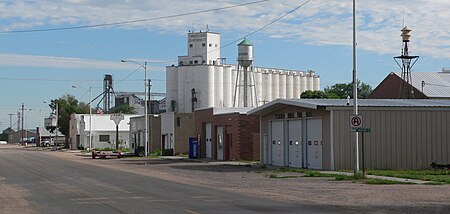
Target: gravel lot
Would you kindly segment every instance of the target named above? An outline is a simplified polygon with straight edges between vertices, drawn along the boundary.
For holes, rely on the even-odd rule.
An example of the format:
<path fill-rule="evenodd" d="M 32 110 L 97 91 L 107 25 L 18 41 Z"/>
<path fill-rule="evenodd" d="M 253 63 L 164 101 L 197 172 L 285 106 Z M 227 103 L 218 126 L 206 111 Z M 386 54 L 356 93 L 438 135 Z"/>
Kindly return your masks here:
<path fill-rule="evenodd" d="M 365 210 L 372 213 L 415 213 L 419 212 L 444 213 L 450 213 L 450 185 L 372 185 L 356 183 L 349 181 L 336 181 L 332 178 L 317 178 L 303 177 L 297 173 L 282 173 L 278 175 L 292 175 L 300 177 L 271 179 L 268 175 L 274 173 L 269 170 L 262 169 L 258 167 L 219 165 L 202 161 L 172 160 L 137 158 L 109 159 L 92 159 L 88 156 L 70 152 L 48 152 L 48 154 L 83 164 L 95 165 L 121 171 L 125 173 L 132 173 L 159 178 L 189 185 L 200 186 L 240 193 L 260 197 L 297 203 L 315 205 L 329 205 L 342 206 L 352 210 Z"/>

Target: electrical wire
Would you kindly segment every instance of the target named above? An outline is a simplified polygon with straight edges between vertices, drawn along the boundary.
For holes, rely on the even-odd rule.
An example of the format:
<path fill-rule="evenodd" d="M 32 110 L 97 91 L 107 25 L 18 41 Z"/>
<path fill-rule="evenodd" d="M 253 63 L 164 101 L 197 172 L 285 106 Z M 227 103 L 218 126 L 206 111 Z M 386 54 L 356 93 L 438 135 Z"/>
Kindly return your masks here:
<path fill-rule="evenodd" d="M 101 24 L 87 25 L 67 27 L 53 28 L 36 29 L 26 30 L 18 30 L 4 31 L 0 31 L 0 35 L 1 34 L 24 33 L 39 32 L 58 31 L 69 30 L 81 29 L 92 28 L 112 26 L 132 24 L 135 23 L 152 21 L 166 19 L 179 17 L 192 15 L 211 12 L 229 9 L 250 5 L 256 4 L 264 2 L 271 1 L 272 0 L 259 0 L 257 1 L 228 6 L 216 8 L 185 13 L 165 16 L 150 18 L 127 21 L 108 23 Z"/>
<path fill-rule="evenodd" d="M 272 25 L 282 19 L 301 8 L 302 7 L 308 3 L 312 1 L 313 0 L 308 0 L 297 6 L 293 9 L 287 12 L 281 16 L 275 19 L 263 26 L 241 37 L 216 49 L 209 51 L 203 54 L 204 55 L 216 51 L 221 50 L 221 49 L 236 43 L 243 39 L 252 35 Z"/>

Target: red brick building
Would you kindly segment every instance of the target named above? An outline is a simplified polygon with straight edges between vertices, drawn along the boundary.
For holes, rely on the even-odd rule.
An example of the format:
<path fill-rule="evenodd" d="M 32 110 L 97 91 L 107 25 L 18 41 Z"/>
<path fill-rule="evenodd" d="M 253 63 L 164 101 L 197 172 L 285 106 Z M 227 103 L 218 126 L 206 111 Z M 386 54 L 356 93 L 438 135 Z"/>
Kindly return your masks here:
<path fill-rule="evenodd" d="M 195 126 L 196 134 L 200 140 L 200 157 L 221 160 L 259 160 L 260 156 L 259 131 L 259 116 L 250 116 L 246 113 L 252 108 L 207 108 L 203 109 L 195 110 Z"/>

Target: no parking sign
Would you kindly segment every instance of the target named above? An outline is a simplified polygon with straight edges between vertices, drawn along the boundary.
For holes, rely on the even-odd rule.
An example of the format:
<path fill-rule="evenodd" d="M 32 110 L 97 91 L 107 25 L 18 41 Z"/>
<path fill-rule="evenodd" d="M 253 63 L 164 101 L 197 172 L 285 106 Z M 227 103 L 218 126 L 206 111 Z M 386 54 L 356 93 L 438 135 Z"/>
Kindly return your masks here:
<path fill-rule="evenodd" d="M 354 115 L 350 115 L 350 131 L 352 132 L 356 132 L 358 128 L 362 128 L 363 126 L 363 119 L 362 115 L 356 115 L 352 114 Z"/>

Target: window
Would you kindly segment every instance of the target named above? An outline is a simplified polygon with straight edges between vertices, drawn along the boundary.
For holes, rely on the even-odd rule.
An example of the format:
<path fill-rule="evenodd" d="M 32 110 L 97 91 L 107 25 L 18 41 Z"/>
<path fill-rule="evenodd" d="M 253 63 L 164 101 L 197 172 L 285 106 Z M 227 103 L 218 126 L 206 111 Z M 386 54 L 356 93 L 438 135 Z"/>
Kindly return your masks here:
<path fill-rule="evenodd" d="M 193 44 L 189 44 L 189 47 L 193 47 Z"/>
<path fill-rule="evenodd" d="M 209 47 L 212 47 L 212 43 L 209 43 Z"/>
<path fill-rule="evenodd" d="M 218 46 L 218 44 L 215 44 L 216 49 Z"/>
<path fill-rule="evenodd" d="M 180 127 L 181 123 L 181 118 L 179 117 L 177 117 L 177 127 Z"/>
<path fill-rule="evenodd" d="M 207 45 L 204 43 L 202 43 L 202 47 L 205 47 Z"/>
<path fill-rule="evenodd" d="M 193 62 L 194 61 L 189 61 L 189 65 L 190 63 L 192 66 Z"/>
<path fill-rule="evenodd" d="M 99 135 L 99 141 L 102 142 L 109 142 L 110 140 L 110 136 L 108 135 Z"/>
<path fill-rule="evenodd" d="M 206 62 L 206 60 L 202 60 L 202 64 L 205 64 Z"/>
<path fill-rule="evenodd" d="M 198 64 L 198 60 L 196 60 L 195 59 L 194 64 Z"/>

